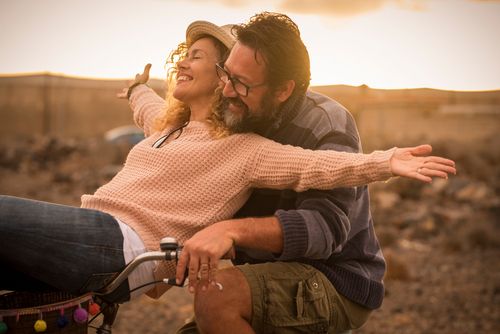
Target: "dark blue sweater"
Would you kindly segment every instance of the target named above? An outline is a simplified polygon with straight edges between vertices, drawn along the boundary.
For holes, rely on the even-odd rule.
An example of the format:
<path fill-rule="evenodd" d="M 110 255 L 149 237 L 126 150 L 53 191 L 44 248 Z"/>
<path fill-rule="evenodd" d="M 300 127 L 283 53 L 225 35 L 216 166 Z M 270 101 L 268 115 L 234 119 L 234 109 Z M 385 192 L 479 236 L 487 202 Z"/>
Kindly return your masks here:
<path fill-rule="evenodd" d="M 284 246 L 282 254 L 272 259 L 282 261 L 296 261 L 310 264 L 319 270 L 328 278 L 339 293 L 356 303 L 371 309 L 380 307 L 384 295 L 383 276 L 385 272 L 385 262 L 375 234 L 370 209 L 368 188 L 365 186 L 353 188 L 339 188 L 329 191 L 312 190 L 300 193 L 289 190 L 281 191 L 265 189 L 256 189 L 243 208 L 238 212 L 237 217 L 275 215 L 281 223 L 284 235 Z M 305 98 L 300 99 L 294 105 L 288 106 L 280 125 L 267 132 L 265 136 L 278 142 L 315 150 L 332 150 L 354 152 L 362 152 L 359 136 L 353 116 L 340 104 L 322 95 L 309 91 Z M 239 251 L 235 263 L 252 262 L 260 262 L 246 252 Z"/>

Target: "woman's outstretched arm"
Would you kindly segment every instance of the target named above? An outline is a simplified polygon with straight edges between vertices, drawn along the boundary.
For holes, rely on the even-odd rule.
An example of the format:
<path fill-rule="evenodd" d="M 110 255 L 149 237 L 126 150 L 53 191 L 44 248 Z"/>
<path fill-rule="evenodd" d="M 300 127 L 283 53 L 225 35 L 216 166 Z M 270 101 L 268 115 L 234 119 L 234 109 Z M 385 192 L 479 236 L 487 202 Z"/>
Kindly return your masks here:
<path fill-rule="evenodd" d="M 456 174 L 454 161 L 438 156 L 431 156 L 432 148 L 429 144 L 412 147 L 396 148 L 384 151 L 375 151 L 369 154 L 362 154 L 332 151 L 313 151 L 287 145 L 283 145 L 267 140 L 258 149 L 249 169 L 249 178 L 252 187 L 281 189 L 292 189 L 296 191 L 304 191 L 310 189 L 330 189 L 334 188 L 358 186 L 377 181 L 384 181 L 393 176 L 399 176 L 418 180 L 424 182 L 431 182 L 433 177 L 447 178 L 449 174 Z"/>
<path fill-rule="evenodd" d="M 128 99 L 130 107 L 133 112 L 133 117 L 136 124 L 144 130 L 146 136 L 149 136 L 153 132 L 154 122 L 158 115 L 164 110 L 166 101 L 164 99 L 157 95 L 155 91 L 147 86 L 151 64 L 146 64 L 143 72 L 135 75 L 135 80 L 130 83 L 129 87 L 125 88 L 121 92 L 117 94 L 117 97 L 121 99 Z"/>

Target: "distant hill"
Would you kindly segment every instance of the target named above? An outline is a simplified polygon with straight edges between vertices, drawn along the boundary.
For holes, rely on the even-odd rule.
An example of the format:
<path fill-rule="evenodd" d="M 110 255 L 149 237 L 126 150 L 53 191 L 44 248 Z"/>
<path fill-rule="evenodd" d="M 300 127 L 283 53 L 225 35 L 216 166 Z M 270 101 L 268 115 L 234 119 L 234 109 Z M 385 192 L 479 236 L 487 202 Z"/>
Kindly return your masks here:
<path fill-rule="evenodd" d="M 350 109 L 353 113 L 364 107 L 382 104 L 386 105 L 409 104 L 414 104 L 424 106 L 436 106 L 445 104 L 494 105 L 500 106 L 500 90 L 486 91 L 450 91 L 425 88 L 407 89 L 378 89 L 370 88 L 365 85 L 359 86 L 337 85 L 331 85 L 327 86 L 314 86 L 310 89 L 335 99 Z"/>
<path fill-rule="evenodd" d="M 500 90 L 476 92 L 448 91 L 423 88 L 419 89 L 399 89 L 395 90 L 375 89 L 366 86 L 330 85 L 310 87 L 311 89 L 335 99 L 348 108 L 356 118 L 361 135 L 370 138 L 370 142 L 390 140 L 393 144 L 411 138 L 426 138 L 440 134 L 439 138 L 454 138 L 460 140 L 488 137 L 500 129 Z M 117 99 L 115 94 L 128 85 L 128 80 L 104 80 L 79 78 L 43 73 L 14 76 L 0 76 L 0 138 L 12 138 L 37 134 L 65 136 L 102 136 L 108 129 L 133 123 L 127 101 Z M 165 95 L 164 80 L 152 79 L 148 84 L 161 96 Z"/>

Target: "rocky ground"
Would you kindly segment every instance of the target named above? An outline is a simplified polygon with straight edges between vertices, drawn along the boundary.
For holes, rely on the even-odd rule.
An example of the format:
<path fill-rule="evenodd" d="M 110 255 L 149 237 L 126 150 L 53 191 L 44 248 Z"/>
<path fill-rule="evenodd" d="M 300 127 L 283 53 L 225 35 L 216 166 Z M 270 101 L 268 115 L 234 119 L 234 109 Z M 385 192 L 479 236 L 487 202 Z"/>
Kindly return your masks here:
<path fill-rule="evenodd" d="M 373 211 L 378 235 L 388 262 L 386 298 L 381 309 L 374 312 L 367 324 L 355 333 L 500 333 L 500 168 L 499 139 L 494 139 L 474 146 L 445 143 L 435 145 L 437 154 L 449 156 L 457 161 L 459 174 L 446 181 L 436 180 L 431 186 L 405 180 L 397 180 L 371 185 Z M 76 141 L 42 137 L 0 143 L 0 193 L 26 197 L 78 206 L 81 193 L 90 193 L 113 176 L 122 162 L 127 148 L 114 146 L 95 140 Z M 174 289 L 158 300 L 140 298 L 121 307 L 114 333 L 120 334 L 137 333 L 173 333 L 176 327 L 192 316 L 191 296 L 182 289 Z"/>

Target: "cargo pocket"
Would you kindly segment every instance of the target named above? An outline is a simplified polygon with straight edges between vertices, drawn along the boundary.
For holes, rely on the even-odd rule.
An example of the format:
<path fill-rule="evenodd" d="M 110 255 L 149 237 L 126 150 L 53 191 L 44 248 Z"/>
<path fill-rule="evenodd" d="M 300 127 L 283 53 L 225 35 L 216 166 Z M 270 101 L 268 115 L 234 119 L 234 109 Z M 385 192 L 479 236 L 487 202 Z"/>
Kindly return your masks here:
<path fill-rule="evenodd" d="M 298 281 L 295 279 L 273 279 L 266 282 L 267 296 L 266 304 L 267 308 L 265 324 L 266 333 L 286 333 L 290 332 L 297 333 L 327 333 L 329 326 L 330 310 L 325 290 L 319 275 L 316 273 L 306 280 Z"/>

